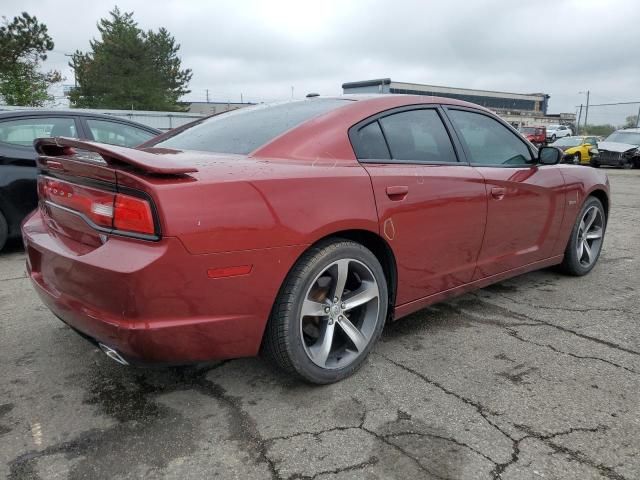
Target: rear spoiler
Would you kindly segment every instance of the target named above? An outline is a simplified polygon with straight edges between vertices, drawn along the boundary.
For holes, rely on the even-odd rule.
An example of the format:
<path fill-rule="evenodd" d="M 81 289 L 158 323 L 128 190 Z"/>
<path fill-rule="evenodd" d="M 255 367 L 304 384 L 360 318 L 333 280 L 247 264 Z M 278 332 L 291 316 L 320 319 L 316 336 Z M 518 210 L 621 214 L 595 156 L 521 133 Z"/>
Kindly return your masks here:
<path fill-rule="evenodd" d="M 87 152 L 92 152 L 99 155 L 107 165 L 116 167 L 119 163 L 129 165 L 145 173 L 165 175 L 176 175 L 197 172 L 196 168 L 174 161 L 169 154 L 173 150 L 168 150 L 166 154 L 152 153 L 136 149 L 64 137 L 57 137 L 53 138 L 41 138 L 34 140 L 34 149 L 43 157 L 64 157 L 81 160 L 80 153 Z M 81 150 L 82 152 L 76 152 L 75 149 Z"/>

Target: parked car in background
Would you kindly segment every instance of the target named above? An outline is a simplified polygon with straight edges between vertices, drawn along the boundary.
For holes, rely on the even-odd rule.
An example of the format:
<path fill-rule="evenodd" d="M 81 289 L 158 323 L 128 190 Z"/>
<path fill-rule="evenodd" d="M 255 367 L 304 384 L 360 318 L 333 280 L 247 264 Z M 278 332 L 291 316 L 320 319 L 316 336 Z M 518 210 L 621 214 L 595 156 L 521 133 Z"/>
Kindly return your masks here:
<path fill-rule="evenodd" d="M 363 363 L 387 322 L 403 317 L 430 304 L 525 272 L 558 264 L 570 275 L 586 275 L 596 264 L 605 236 L 610 190 L 606 174 L 597 170 L 558 164 L 563 153 L 553 146 L 536 149 L 513 128 L 487 109 L 454 99 L 408 95 L 344 96 L 249 107 L 210 118 L 134 149 L 63 139 L 38 139 L 40 207 L 22 224 L 29 275 L 40 298 L 58 317 L 95 342 L 111 358 L 121 363 L 184 363 L 255 355 L 262 351 L 285 370 L 314 383 L 330 383 L 349 376 Z M 87 161 L 88 151 L 104 160 L 103 164 Z"/>
<path fill-rule="evenodd" d="M 569 136 L 557 140 L 549 145 L 563 149 L 565 156 L 564 161 L 567 163 L 579 164 L 583 163 L 589 165 L 591 158 L 590 150 L 596 148 L 598 139 L 594 136 Z"/>
<path fill-rule="evenodd" d="M 555 142 L 556 139 L 574 135 L 571 128 L 565 125 L 555 124 L 547 126 L 546 134 L 546 138 L 548 142 Z"/>
<path fill-rule="evenodd" d="M 147 141 L 162 132 L 144 125 L 107 115 L 69 111 L 46 110 L 0 112 L 0 251 L 8 238 L 19 235 L 19 226 L 24 217 L 37 206 L 36 175 L 36 152 L 33 145 L 34 139 L 42 137 L 65 137 L 92 140 L 98 142 L 129 147 L 136 146 Z"/>
<path fill-rule="evenodd" d="M 640 128 L 629 128 L 616 131 L 611 134 L 602 142 L 598 142 L 597 149 L 594 150 L 590 164 L 594 167 L 599 167 L 602 165 L 616 166 L 624 168 L 640 168 Z"/>
<path fill-rule="evenodd" d="M 546 145 L 547 134 L 546 131 L 546 127 L 542 126 L 531 127 L 525 126 L 527 127 L 520 127 L 519 131 L 520 131 L 523 136 L 537 147 L 540 147 Z"/>

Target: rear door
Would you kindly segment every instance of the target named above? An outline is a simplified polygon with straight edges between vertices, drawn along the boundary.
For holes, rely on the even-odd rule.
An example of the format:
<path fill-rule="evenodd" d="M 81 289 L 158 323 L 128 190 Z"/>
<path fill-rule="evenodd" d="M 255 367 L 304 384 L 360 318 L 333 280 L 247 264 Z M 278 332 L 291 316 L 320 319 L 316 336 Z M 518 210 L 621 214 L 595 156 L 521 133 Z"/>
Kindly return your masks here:
<path fill-rule="evenodd" d="M 542 166 L 536 164 L 533 153 L 522 139 L 508 126 L 491 115 L 483 111 L 458 107 L 447 107 L 446 112 L 455 128 L 469 162 L 485 179 L 488 199 L 487 224 L 474 280 L 497 274 L 528 264 L 551 257 L 564 212 L 564 180 L 558 166 Z"/>
<path fill-rule="evenodd" d="M 480 174 L 467 164 L 459 161 L 454 143 L 437 107 L 422 108 L 413 106 L 388 111 L 366 120 L 350 129 L 350 137 L 358 158 L 370 175 L 376 201 L 381 231 L 393 250 L 396 258 L 399 281 L 396 301 L 398 305 L 422 298 L 470 282 L 474 271 L 486 220 L 486 194 L 483 180 Z"/>
<path fill-rule="evenodd" d="M 11 233 L 16 233 L 20 223 L 25 216 L 37 207 L 36 178 L 37 174 L 36 165 L 36 152 L 33 146 L 34 139 L 42 137 L 61 136 L 79 138 L 79 125 L 72 116 L 46 116 L 42 115 L 26 116 L 21 115 L 0 120 L 0 208 L 9 221 Z"/>

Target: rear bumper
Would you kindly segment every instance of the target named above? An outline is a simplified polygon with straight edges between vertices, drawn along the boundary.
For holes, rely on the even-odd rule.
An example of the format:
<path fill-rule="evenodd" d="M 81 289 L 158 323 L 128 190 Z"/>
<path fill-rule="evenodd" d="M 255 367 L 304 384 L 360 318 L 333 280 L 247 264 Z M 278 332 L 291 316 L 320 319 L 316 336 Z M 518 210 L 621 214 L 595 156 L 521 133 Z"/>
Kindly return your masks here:
<path fill-rule="evenodd" d="M 102 246 L 80 255 L 70 246 L 68 241 L 49 232 L 40 213 L 36 211 L 23 223 L 23 237 L 27 253 L 27 269 L 37 293 L 48 308 L 67 324 L 89 338 L 116 350 L 130 363 L 184 363 L 255 355 L 259 349 L 264 329 L 277 292 L 289 268 L 305 247 L 301 246 L 216 254 L 190 255 L 177 238 L 164 238 L 156 243 L 112 236 Z M 251 264 L 251 273 L 241 276 L 211 279 L 207 275 L 207 270 Z"/>

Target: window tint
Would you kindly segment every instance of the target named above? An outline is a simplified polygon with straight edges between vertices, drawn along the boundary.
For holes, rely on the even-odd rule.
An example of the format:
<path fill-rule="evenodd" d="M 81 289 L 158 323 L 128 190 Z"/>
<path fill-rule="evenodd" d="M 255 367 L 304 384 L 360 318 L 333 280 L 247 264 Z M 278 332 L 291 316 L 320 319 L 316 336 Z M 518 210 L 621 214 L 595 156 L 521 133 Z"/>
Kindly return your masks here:
<path fill-rule="evenodd" d="M 470 163 L 492 165 L 517 165 L 528 164 L 532 162 L 531 154 L 524 142 L 499 122 L 485 115 L 461 110 L 449 110 L 449 116 L 461 135 L 461 139 L 466 145 L 470 158 Z"/>
<path fill-rule="evenodd" d="M 593 137 L 587 137 L 585 141 L 586 144 L 593 145 L 597 145 L 597 140 Z"/>
<path fill-rule="evenodd" d="M 436 110 L 428 109 L 421 109 L 396 113 L 380 119 L 381 124 L 390 149 L 392 158 L 399 160 L 411 160 L 429 162 L 458 162 L 450 139 L 442 122 Z"/>
<path fill-rule="evenodd" d="M 75 123 L 73 118 L 55 117 L 38 117 L 34 118 L 17 119 L 0 122 L 0 142 L 23 146 L 32 146 L 33 142 L 36 138 L 62 136 L 67 137 L 78 138 Z"/>
<path fill-rule="evenodd" d="M 316 98 L 308 100 L 289 102 L 279 104 L 261 105 L 244 108 L 211 117 L 158 143 L 157 146 L 177 149 L 206 151 L 223 153 L 242 154 L 248 154 L 290 129 L 310 119 L 346 104 L 350 100 L 336 99 L 324 99 Z"/>
<path fill-rule="evenodd" d="M 95 141 L 110 144 L 128 147 L 135 147 L 145 142 L 155 136 L 154 134 L 142 129 L 121 123 L 94 119 L 87 119 L 87 124 Z"/>
<path fill-rule="evenodd" d="M 376 121 L 358 130 L 354 139 L 354 148 L 358 159 L 378 159 L 389 160 L 390 158 L 389 152 L 379 124 Z"/>

